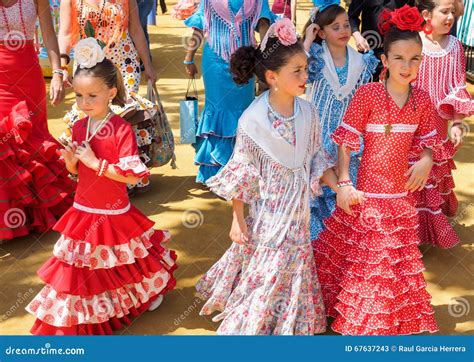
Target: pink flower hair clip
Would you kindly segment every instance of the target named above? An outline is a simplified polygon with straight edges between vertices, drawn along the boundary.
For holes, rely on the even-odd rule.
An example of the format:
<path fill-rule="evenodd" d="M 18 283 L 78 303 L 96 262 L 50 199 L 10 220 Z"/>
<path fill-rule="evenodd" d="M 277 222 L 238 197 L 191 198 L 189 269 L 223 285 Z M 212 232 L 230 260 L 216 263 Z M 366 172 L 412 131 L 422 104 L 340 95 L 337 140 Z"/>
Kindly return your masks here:
<path fill-rule="evenodd" d="M 291 20 L 287 18 L 282 19 L 278 20 L 270 26 L 267 32 L 260 45 L 260 51 L 264 53 L 269 37 L 277 37 L 280 43 L 285 46 L 289 46 L 294 44 L 297 42 L 298 38 L 295 27 Z"/>

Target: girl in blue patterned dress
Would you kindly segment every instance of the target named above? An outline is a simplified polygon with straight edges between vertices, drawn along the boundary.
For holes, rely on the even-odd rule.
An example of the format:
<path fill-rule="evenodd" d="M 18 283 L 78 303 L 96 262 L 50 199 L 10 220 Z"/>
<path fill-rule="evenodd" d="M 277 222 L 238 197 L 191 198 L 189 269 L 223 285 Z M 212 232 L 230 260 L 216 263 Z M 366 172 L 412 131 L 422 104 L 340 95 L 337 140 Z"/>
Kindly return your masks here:
<path fill-rule="evenodd" d="M 356 90 L 362 85 L 370 81 L 377 65 L 378 61 L 371 51 L 365 54 L 360 54 L 348 45 L 351 35 L 351 31 L 348 16 L 337 0 L 314 0 L 320 5 L 312 11 L 311 18 L 305 27 L 304 47 L 310 56 L 309 63 L 309 86 L 306 93 L 308 100 L 315 105 L 319 113 L 323 146 L 328 154 L 337 159 L 337 145 L 331 140 L 330 136 L 340 124 L 347 108 Z M 311 239 L 315 240 L 324 228 L 323 220 L 329 217 L 335 209 L 336 203 L 336 194 L 328 187 L 323 187 L 323 194 L 311 200 Z M 350 173 L 351 180 L 355 185 L 359 161 L 360 152 L 351 154 Z"/>
<path fill-rule="evenodd" d="M 198 71 L 193 59 L 195 53 L 199 47 L 204 36 L 206 37 L 206 43 L 203 50 L 202 67 L 205 91 L 205 105 L 198 125 L 195 163 L 200 166 L 196 181 L 205 184 L 208 178 L 216 174 L 228 161 L 233 151 L 238 120 L 243 112 L 255 98 L 254 80 L 245 85 L 236 85 L 233 80 L 229 68 L 232 53 L 241 46 L 255 45 L 254 31 L 258 31 L 262 39 L 273 19 L 267 0 L 202 0 L 196 13 L 185 21 L 185 25 L 194 29 L 192 40 L 193 44 L 188 44 L 188 49 L 184 63 L 188 74 L 192 79 Z"/>

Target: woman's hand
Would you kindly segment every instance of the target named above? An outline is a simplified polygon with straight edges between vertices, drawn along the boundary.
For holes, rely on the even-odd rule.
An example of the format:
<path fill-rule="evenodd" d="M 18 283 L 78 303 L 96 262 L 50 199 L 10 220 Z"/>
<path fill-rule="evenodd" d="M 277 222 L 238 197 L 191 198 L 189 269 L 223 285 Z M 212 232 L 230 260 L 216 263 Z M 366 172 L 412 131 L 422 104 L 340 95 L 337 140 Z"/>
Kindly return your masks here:
<path fill-rule="evenodd" d="M 144 72 L 147 79 L 147 81 L 151 81 L 154 85 L 156 83 L 157 79 L 156 71 L 152 65 L 145 67 L 145 71 Z"/>
<path fill-rule="evenodd" d="M 244 218 L 238 217 L 234 217 L 232 223 L 231 229 L 229 235 L 231 240 L 234 242 L 242 245 L 248 242 L 248 230 L 247 225 Z"/>
<path fill-rule="evenodd" d="M 354 38 L 356 43 L 357 50 L 360 52 L 365 52 L 363 53 L 370 51 L 370 46 L 368 42 L 362 35 L 360 32 L 354 32 L 353 35 Z"/>
<path fill-rule="evenodd" d="M 50 93 L 51 105 L 55 106 L 62 102 L 65 96 L 65 93 L 63 85 L 63 77 L 59 74 L 55 73 L 52 77 L 50 85 Z"/>
<path fill-rule="evenodd" d="M 75 155 L 78 146 L 77 142 L 70 142 L 62 149 L 60 149 L 60 152 L 63 157 L 65 162 L 68 164 L 73 165 L 77 164 L 78 160 L 79 160 Z"/>
<path fill-rule="evenodd" d="M 63 73 L 63 85 L 64 89 L 67 89 L 72 87 L 72 78 L 68 71 L 65 70 Z"/>
<path fill-rule="evenodd" d="M 362 192 L 357 190 L 352 186 L 345 186 L 339 188 L 336 196 L 337 206 L 344 210 L 348 215 L 355 216 L 351 208 L 352 205 L 362 204 L 366 200 Z"/>
<path fill-rule="evenodd" d="M 187 64 L 185 65 L 185 69 L 190 79 L 191 78 L 196 78 L 194 77 L 198 74 L 198 70 L 197 67 L 194 63 L 192 64 Z"/>
<path fill-rule="evenodd" d="M 76 148 L 75 157 L 76 157 L 86 166 L 96 171 L 99 167 L 99 161 L 95 155 L 88 142 L 84 141 L 81 145 Z"/>
<path fill-rule="evenodd" d="M 451 141 L 454 145 L 454 147 L 458 147 L 462 142 L 463 134 L 463 127 L 462 123 L 457 123 L 453 124 L 450 130 L 450 135 Z"/>
<path fill-rule="evenodd" d="M 409 192 L 420 191 L 424 188 L 428 179 L 431 169 L 433 165 L 433 161 L 431 157 L 422 157 L 421 159 L 411 166 L 405 174 L 409 179 L 405 185 L 405 189 L 409 191 Z"/>

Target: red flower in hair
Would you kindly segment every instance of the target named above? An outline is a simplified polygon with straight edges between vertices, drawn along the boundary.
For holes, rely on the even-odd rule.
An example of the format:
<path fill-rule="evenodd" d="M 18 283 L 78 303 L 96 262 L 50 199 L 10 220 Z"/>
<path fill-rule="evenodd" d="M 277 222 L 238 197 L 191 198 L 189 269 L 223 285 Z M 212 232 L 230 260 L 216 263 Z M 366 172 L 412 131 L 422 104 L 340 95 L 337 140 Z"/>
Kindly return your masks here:
<path fill-rule="evenodd" d="M 399 30 L 422 31 L 423 27 L 424 20 L 417 8 L 408 6 L 409 5 L 405 5 L 401 8 L 397 9 L 391 13 L 390 23 L 396 26 Z"/>
<path fill-rule="evenodd" d="M 377 25 L 380 33 L 384 35 L 388 32 L 391 26 L 390 24 L 391 14 L 391 10 L 387 8 L 384 8 L 379 17 L 379 20 Z"/>

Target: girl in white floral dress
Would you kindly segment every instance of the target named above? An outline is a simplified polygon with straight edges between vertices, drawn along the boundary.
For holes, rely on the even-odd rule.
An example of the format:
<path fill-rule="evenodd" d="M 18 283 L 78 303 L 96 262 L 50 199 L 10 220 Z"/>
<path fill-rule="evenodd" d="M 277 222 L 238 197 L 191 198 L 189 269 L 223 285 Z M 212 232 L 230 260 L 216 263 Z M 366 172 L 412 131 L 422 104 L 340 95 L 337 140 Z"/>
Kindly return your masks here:
<path fill-rule="evenodd" d="M 332 164 L 321 148 L 319 125 L 315 108 L 308 102 L 299 98 L 304 92 L 307 79 L 307 59 L 302 45 L 297 39 L 294 27 L 289 19 L 282 19 L 271 26 L 259 49 L 241 46 L 231 58 L 231 69 L 236 84 L 246 83 L 254 74 L 268 84 L 270 89 L 254 101 L 239 119 L 235 150 L 229 163 L 215 176 L 209 179 L 207 184 L 214 193 L 233 202 L 234 217 L 230 235 L 233 243 L 223 256 L 203 277 L 196 286 L 199 293 L 207 300 L 200 314 L 209 314 L 217 310 L 222 312 L 213 319 L 222 321 L 217 333 L 236 335 L 309 335 L 325 332 L 326 318 L 316 273 L 309 233 L 309 205 L 310 189 L 320 194 L 319 178 L 335 188 L 336 176 L 331 168 Z M 249 204 L 250 216 L 244 220 L 243 203 Z"/>

